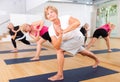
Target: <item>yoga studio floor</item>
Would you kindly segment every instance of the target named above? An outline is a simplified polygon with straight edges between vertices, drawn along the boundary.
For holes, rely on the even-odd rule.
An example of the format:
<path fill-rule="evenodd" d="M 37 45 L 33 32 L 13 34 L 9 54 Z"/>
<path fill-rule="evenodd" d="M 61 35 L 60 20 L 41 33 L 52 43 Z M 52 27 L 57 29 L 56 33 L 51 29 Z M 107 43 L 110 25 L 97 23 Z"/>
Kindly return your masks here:
<path fill-rule="evenodd" d="M 36 61 L 30 61 L 30 57 L 31 59 L 35 54 L 36 46 L 29 46 L 24 44 L 20 42 L 17 42 L 18 47 L 19 51 L 18 53 L 12 53 L 9 51 L 13 49 L 11 42 L 0 42 L 0 82 L 51 82 L 46 79 L 51 76 L 57 72 L 57 65 L 56 54 L 54 50 L 51 45 L 47 42 L 42 46 L 42 48 L 40 60 Z M 103 39 L 99 39 L 90 49 L 90 51 L 91 51 L 96 54 L 96 55 L 100 60 L 101 61 L 98 67 L 94 69 L 92 68 L 92 64 L 94 64 L 94 61 L 91 59 L 87 57 L 79 55 L 73 56 L 70 54 L 66 52 L 65 55 L 64 73 L 65 79 L 60 81 L 55 81 L 58 82 L 120 82 L 120 39 L 111 39 L 111 47 L 113 51 L 114 52 L 108 53 L 107 50 L 106 45 L 104 40 Z"/>

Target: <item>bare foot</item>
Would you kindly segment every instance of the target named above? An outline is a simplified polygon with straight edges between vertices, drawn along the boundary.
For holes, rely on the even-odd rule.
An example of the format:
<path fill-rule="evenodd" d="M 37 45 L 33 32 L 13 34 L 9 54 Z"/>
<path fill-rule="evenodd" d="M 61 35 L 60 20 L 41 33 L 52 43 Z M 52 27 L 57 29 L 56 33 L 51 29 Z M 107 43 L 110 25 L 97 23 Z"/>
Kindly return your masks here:
<path fill-rule="evenodd" d="M 39 57 L 34 57 L 29 60 L 34 60 L 32 61 L 36 60 L 39 60 Z"/>
<path fill-rule="evenodd" d="M 19 52 L 17 51 L 19 50 L 13 50 L 9 52 L 15 53 Z"/>
<path fill-rule="evenodd" d="M 108 52 L 112 52 L 111 48 L 109 51 L 108 49 Z"/>
<path fill-rule="evenodd" d="M 53 76 L 48 78 L 48 80 L 53 81 L 63 80 L 64 79 L 63 75 L 59 75 L 57 74 Z"/>
<path fill-rule="evenodd" d="M 97 59 L 95 62 L 95 64 L 91 67 L 96 68 L 97 68 L 99 63 L 101 62 Z"/>

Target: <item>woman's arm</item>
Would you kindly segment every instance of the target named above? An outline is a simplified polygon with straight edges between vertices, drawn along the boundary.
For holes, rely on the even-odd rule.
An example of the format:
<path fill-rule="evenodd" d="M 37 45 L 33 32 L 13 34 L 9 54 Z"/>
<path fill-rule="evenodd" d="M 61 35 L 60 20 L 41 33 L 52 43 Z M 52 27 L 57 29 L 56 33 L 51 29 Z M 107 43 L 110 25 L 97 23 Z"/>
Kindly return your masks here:
<path fill-rule="evenodd" d="M 115 25 L 110 23 L 108 23 L 109 25 L 110 31 L 108 33 L 109 38 L 110 36 L 111 32 L 115 27 Z"/>
<path fill-rule="evenodd" d="M 108 35 L 110 38 L 111 31 L 110 32 L 109 30 Z"/>
<path fill-rule="evenodd" d="M 32 25 L 37 26 L 38 25 L 42 25 L 44 22 L 41 20 L 37 21 L 36 21 L 32 23 Z"/>
<path fill-rule="evenodd" d="M 40 35 L 39 37 L 38 33 L 36 37 L 31 34 L 29 34 L 33 40 L 34 39 L 36 42 L 40 39 Z"/>
<path fill-rule="evenodd" d="M 41 20 L 39 21 L 34 22 L 30 25 L 33 25 L 35 27 L 39 25 L 40 25 L 40 28 L 39 29 L 35 28 L 35 29 L 40 31 L 44 24 L 44 21 Z"/>
<path fill-rule="evenodd" d="M 59 34 L 58 38 L 55 36 L 51 36 L 52 42 L 53 45 L 55 49 L 59 50 L 61 45 L 62 39 L 62 34 Z"/>
<path fill-rule="evenodd" d="M 80 23 L 80 21 L 78 19 L 71 17 L 69 19 L 69 26 L 64 30 L 62 31 L 65 33 L 73 30 L 79 27 Z"/>
<path fill-rule="evenodd" d="M 16 30 L 12 29 L 12 32 L 16 33 L 21 30 L 20 27 Z"/>
<path fill-rule="evenodd" d="M 16 38 L 17 32 L 14 32 L 15 34 L 11 36 L 13 40 Z"/>

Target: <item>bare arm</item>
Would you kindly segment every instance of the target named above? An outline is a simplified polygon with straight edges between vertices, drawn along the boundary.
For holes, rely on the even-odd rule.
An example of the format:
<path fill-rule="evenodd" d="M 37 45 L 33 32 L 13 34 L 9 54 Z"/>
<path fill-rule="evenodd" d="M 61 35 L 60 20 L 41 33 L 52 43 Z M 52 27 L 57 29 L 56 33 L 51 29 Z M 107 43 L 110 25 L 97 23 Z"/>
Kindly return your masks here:
<path fill-rule="evenodd" d="M 109 38 L 111 33 L 111 32 L 115 27 L 115 25 L 114 24 L 108 23 L 110 27 L 110 31 L 108 33 Z"/>
<path fill-rule="evenodd" d="M 40 31 L 44 24 L 44 21 L 41 20 L 39 21 L 34 22 L 30 25 L 32 25 L 36 27 L 36 26 L 40 25 L 39 31 Z M 35 29 L 36 29 L 36 28 L 35 27 Z M 37 28 L 37 30 L 38 30 L 38 29 Z"/>
<path fill-rule="evenodd" d="M 62 31 L 65 33 L 73 30 L 79 27 L 80 23 L 80 21 L 78 19 L 71 17 L 69 19 L 69 26 L 64 30 Z"/>
<path fill-rule="evenodd" d="M 29 34 L 31 37 L 33 39 L 37 42 L 40 38 L 38 34 L 37 35 L 36 37 L 31 34 Z"/>
<path fill-rule="evenodd" d="M 61 44 L 62 40 L 62 34 L 59 34 L 58 39 L 56 36 L 52 36 L 51 39 L 52 39 L 52 43 L 55 49 L 58 49 L 56 50 L 60 49 Z"/>
<path fill-rule="evenodd" d="M 14 38 L 15 40 L 17 33 L 18 32 L 15 32 L 15 34 L 11 36 L 13 40 Z"/>
<path fill-rule="evenodd" d="M 111 31 L 111 29 L 108 33 L 109 38 L 110 37 Z"/>

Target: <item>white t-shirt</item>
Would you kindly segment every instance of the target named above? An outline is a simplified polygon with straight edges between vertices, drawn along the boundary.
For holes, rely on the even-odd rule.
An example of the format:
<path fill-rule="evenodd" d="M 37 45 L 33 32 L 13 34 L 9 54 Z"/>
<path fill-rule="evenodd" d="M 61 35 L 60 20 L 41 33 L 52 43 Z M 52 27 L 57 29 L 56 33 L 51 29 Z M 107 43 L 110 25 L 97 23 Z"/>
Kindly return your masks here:
<path fill-rule="evenodd" d="M 71 31 L 64 34 L 63 35 L 62 40 L 65 41 L 63 40 L 68 40 L 76 36 L 83 36 L 81 32 L 80 33 L 79 28 L 75 28 L 77 29 Z M 69 24 L 70 15 L 67 15 L 59 17 L 60 21 L 61 27 L 63 30 L 67 28 Z M 56 36 L 57 38 L 56 32 L 55 34 L 55 30 L 52 22 L 51 26 L 50 26 L 48 31 L 50 36 Z"/>

